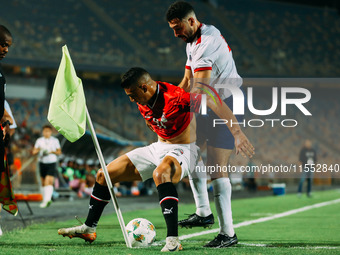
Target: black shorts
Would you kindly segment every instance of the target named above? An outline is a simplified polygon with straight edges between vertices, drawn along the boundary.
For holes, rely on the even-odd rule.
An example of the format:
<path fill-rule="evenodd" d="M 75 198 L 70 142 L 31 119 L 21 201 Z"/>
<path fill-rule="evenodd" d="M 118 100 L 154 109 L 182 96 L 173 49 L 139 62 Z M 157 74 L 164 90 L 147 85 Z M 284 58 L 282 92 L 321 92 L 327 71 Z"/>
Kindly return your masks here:
<path fill-rule="evenodd" d="M 43 178 L 45 178 L 47 175 L 52 176 L 54 177 L 56 172 L 56 163 L 52 163 L 44 164 L 46 163 L 41 163 L 39 164 L 40 168 L 40 176 Z"/>
<path fill-rule="evenodd" d="M 235 148 L 235 143 L 234 138 L 227 125 L 217 125 L 213 128 L 212 122 L 213 124 L 214 119 L 221 119 L 209 108 L 206 115 L 198 115 L 196 119 L 197 123 L 197 144 L 202 145 L 206 140 L 208 145 L 217 148 L 227 149 L 231 150 Z M 232 112 L 233 110 L 233 96 L 231 96 L 223 100 Z M 242 122 L 244 118 L 244 115 L 235 115 L 238 122 Z M 246 94 L 243 91 L 242 86 L 241 88 L 244 95 Z M 245 101 L 246 103 L 246 98 Z"/>

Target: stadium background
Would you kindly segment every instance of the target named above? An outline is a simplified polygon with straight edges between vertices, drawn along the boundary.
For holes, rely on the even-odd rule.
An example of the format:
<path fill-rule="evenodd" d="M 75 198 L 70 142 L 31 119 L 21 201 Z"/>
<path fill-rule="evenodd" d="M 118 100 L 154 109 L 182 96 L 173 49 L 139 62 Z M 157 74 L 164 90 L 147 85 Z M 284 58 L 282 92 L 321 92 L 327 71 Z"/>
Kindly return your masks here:
<path fill-rule="evenodd" d="M 45 124 L 51 92 L 61 56 L 61 46 L 67 44 L 79 77 L 83 80 L 88 108 L 95 124 L 106 160 L 110 161 L 124 151 L 156 140 L 155 135 L 147 129 L 134 104 L 130 103 L 120 88 L 119 81 L 121 73 L 133 66 L 145 67 L 156 80 L 168 81 L 178 84 L 183 75 L 185 62 L 185 43 L 174 37 L 165 20 L 164 14 L 171 1 L 152 0 L 148 1 L 72 0 L 55 1 L 41 0 L 12 0 L 2 5 L 0 22 L 11 30 L 14 40 L 10 52 L 2 63 L 7 77 L 7 97 L 18 125 L 12 144 L 12 152 L 23 164 L 31 158 L 30 153 L 36 139 L 40 135 L 41 127 Z M 310 5 L 289 1 L 285 2 L 257 0 L 221 1 L 190 1 L 194 6 L 199 20 L 207 24 L 212 24 L 221 30 L 232 50 L 239 74 L 245 78 L 262 78 L 271 77 L 328 78 L 329 83 L 311 82 L 308 88 L 313 95 L 308 107 L 313 114 L 312 118 L 304 119 L 296 110 L 288 113 L 301 121 L 301 125 L 295 129 L 273 128 L 246 128 L 245 131 L 256 148 L 256 156 L 251 164 L 278 164 L 297 163 L 299 151 L 305 139 L 311 138 L 318 152 L 318 161 L 330 164 L 335 163 L 340 151 L 339 138 L 338 103 L 339 87 L 333 78 L 340 76 L 340 27 L 339 6 L 337 1 L 308 1 Z M 59 136 L 63 147 L 64 161 L 80 159 L 82 163 L 97 159 L 88 135 L 72 145 Z M 21 175 L 21 189 L 30 189 L 33 183 L 36 188 L 35 165 L 33 162 Z M 271 103 L 267 87 L 259 82 L 256 86 L 256 101 L 260 107 Z M 331 174 L 325 178 L 316 180 L 315 184 L 322 188 L 340 184 Z M 239 157 L 233 157 L 231 163 L 237 165 L 249 163 Z M 298 179 L 286 179 L 286 183 L 295 191 Z M 259 180 L 259 186 L 268 184 L 269 179 Z"/>

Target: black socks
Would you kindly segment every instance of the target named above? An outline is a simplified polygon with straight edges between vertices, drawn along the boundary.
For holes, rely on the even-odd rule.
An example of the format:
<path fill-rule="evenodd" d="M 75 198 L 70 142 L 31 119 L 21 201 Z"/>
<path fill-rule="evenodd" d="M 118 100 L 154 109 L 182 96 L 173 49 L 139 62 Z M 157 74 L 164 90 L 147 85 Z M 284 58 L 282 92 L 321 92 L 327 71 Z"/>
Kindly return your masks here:
<path fill-rule="evenodd" d="M 108 204 L 111 197 L 107 186 L 100 185 L 100 184 L 96 182 L 90 199 L 89 207 L 89 211 L 85 224 L 86 225 L 90 227 L 96 227 L 103 211 L 106 205 Z"/>
<path fill-rule="evenodd" d="M 162 212 L 166 222 L 167 228 L 167 236 L 178 236 L 178 196 L 177 191 L 173 183 L 169 182 L 167 182 L 162 184 L 158 185 L 157 189 L 158 191 L 160 204 L 162 209 Z"/>

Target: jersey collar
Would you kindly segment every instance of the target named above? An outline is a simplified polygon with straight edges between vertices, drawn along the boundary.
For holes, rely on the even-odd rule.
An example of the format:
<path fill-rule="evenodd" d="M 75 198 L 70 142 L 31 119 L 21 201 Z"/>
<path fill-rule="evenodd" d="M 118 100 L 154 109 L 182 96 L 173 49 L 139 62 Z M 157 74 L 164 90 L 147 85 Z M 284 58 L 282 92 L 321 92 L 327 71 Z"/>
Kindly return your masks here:
<path fill-rule="evenodd" d="M 153 103 L 151 107 L 148 103 L 147 105 L 149 108 L 153 108 L 155 105 L 157 101 L 159 94 L 159 85 L 157 82 L 157 93 L 156 91 L 155 95 L 153 95 L 151 99 L 155 99 L 153 101 Z"/>
<path fill-rule="evenodd" d="M 191 43 L 191 44 L 195 43 L 196 45 L 200 43 L 201 43 L 201 36 L 202 32 L 201 31 L 203 24 L 204 23 L 200 23 L 200 24 L 196 32 L 195 38 L 197 39 Z"/>

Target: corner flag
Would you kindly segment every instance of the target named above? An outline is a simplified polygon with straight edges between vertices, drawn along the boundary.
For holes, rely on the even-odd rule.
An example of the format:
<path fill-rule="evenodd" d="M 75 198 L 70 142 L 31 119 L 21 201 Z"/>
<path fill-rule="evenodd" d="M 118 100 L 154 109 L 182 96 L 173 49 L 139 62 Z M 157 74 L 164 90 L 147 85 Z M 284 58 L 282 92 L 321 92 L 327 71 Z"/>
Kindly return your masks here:
<path fill-rule="evenodd" d="M 66 45 L 62 47 L 63 53 L 62 58 L 55 81 L 50 103 L 48 114 L 48 120 L 65 138 L 71 142 L 74 142 L 84 135 L 86 128 L 86 106 L 84 93 L 81 79 L 77 77 L 67 46 Z"/>
<path fill-rule="evenodd" d="M 86 106 L 85 97 L 81 79 L 77 77 L 71 58 L 66 45 L 62 47 L 63 54 L 54 85 L 49 108 L 48 117 L 49 122 L 68 140 L 71 142 L 75 142 L 84 135 L 86 128 L 86 122 L 87 122 L 99 161 L 104 173 L 105 178 L 112 200 L 124 238 L 127 247 L 132 248 L 128 238 L 123 217 L 115 195 L 113 187 L 105 162 L 91 119 L 90 115 Z"/>

